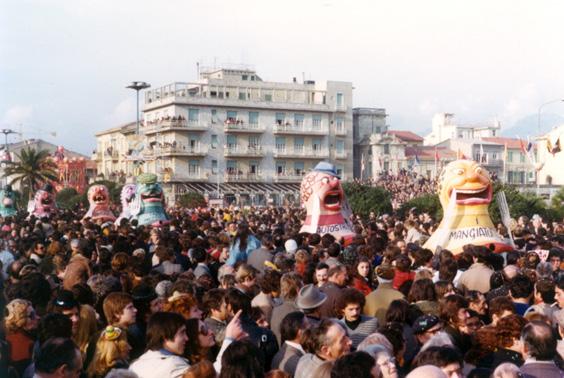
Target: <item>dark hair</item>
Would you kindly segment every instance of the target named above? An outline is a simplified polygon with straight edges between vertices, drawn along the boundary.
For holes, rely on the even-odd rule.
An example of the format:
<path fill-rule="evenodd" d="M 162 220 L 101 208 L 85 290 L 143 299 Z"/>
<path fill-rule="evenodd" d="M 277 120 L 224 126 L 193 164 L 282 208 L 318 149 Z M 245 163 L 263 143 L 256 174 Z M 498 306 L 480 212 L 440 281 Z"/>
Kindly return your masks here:
<path fill-rule="evenodd" d="M 188 337 L 188 340 L 185 347 L 185 356 L 188 356 L 191 364 L 194 364 L 199 362 L 207 357 L 205 354 L 199 343 L 200 325 L 200 319 L 192 318 L 185 321 L 186 328 L 186 333 Z"/>
<path fill-rule="evenodd" d="M 240 310 L 242 310 L 242 315 L 249 315 L 251 311 L 251 299 L 246 294 L 239 290 L 234 288 L 232 288 L 227 290 L 226 295 L 226 303 L 231 306 L 233 313 L 237 313 Z"/>
<path fill-rule="evenodd" d="M 264 378 L 264 369 L 261 362 L 262 351 L 258 347 L 248 340 L 234 341 L 224 352 L 221 359 L 222 367 L 219 378 Z"/>
<path fill-rule="evenodd" d="M 447 259 L 440 264 L 439 269 L 439 278 L 440 280 L 444 280 L 452 282 L 456 276 L 458 269 L 458 263 L 453 259 Z"/>
<path fill-rule="evenodd" d="M 337 243 L 333 243 L 327 248 L 327 252 L 330 257 L 338 257 L 341 251 L 341 246 Z"/>
<path fill-rule="evenodd" d="M 165 340 L 173 340 L 179 329 L 185 326 L 185 320 L 183 316 L 179 314 L 171 312 L 157 312 L 150 317 L 147 327 L 147 349 L 152 350 L 158 350 L 162 348 Z"/>
<path fill-rule="evenodd" d="M 521 316 L 516 314 L 513 314 L 500 319 L 496 326 L 497 331 L 497 335 L 499 342 L 499 347 L 503 348 L 507 348 L 511 347 L 513 343 L 513 339 L 517 339 L 519 338 L 524 327 L 527 323 L 527 320 Z"/>
<path fill-rule="evenodd" d="M 226 293 L 224 289 L 215 288 L 206 292 L 203 297 L 203 306 L 205 310 L 209 313 L 212 309 L 215 310 L 220 310 L 221 304 L 225 301 L 225 297 Z"/>
<path fill-rule="evenodd" d="M 372 376 L 371 371 L 375 364 L 375 359 L 367 353 L 363 351 L 357 351 L 343 356 L 336 360 L 331 371 L 331 378 L 371 378 Z"/>
<path fill-rule="evenodd" d="M 389 323 L 384 326 L 379 328 L 378 332 L 385 336 L 388 341 L 392 344 L 393 348 L 393 354 L 396 355 L 402 350 L 405 344 L 405 340 L 403 336 L 403 325 L 394 321 L 393 323 Z"/>
<path fill-rule="evenodd" d="M 335 307 L 336 307 L 337 314 L 341 314 L 347 305 L 352 304 L 356 304 L 360 305 L 361 310 L 364 307 L 366 300 L 364 295 L 359 290 L 352 288 L 346 288 L 341 291 L 339 297 L 337 298 Z"/>
<path fill-rule="evenodd" d="M 532 282 L 527 276 L 523 275 L 516 275 L 511 281 L 509 285 L 510 294 L 514 298 L 528 298 L 533 293 L 534 287 Z"/>
<path fill-rule="evenodd" d="M 409 307 L 409 303 L 402 299 L 398 299 L 391 302 L 386 312 L 385 319 L 387 323 L 394 322 L 405 323 L 407 318 Z"/>
<path fill-rule="evenodd" d="M 514 251 L 509 251 L 511 252 L 507 252 L 506 257 L 506 264 L 509 265 L 516 265 L 518 262 L 520 257 L 518 252 Z"/>
<path fill-rule="evenodd" d="M 409 303 L 414 303 L 420 301 L 436 301 L 436 294 L 434 285 L 432 279 L 427 278 L 414 281 L 409 292 L 408 299 Z"/>
<path fill-rule="evenodd" d="M 408 256 L 401 254 L 397 256 L 396 256 L 394 260 L 395 260 L 395 265 L 397 270 L 401 272 L 409 272 L 410 270 L 411 265 L 411 261 Z"/>
<path fill-rule="evenodd" d="M 201 247 L 197 247 L 192 249 L 191 254 L 192 257 L 197 263 L 201 263 L 205 261 L 207 256 L 207 253 L 205 249 Z"/>
<path fill-rule="evenodd" d="M 263 293 L 268 294 L 272 292 L 280 292 L 280 285 L 281 275 L 278 271 L 272 270 L 266 270 L 262 276 L 259 276 L 258 285 Z"/>
<path fill-rule="evenodd" d="M 532 321 L 523 328 L 521 335 L 524 345 L 528 350 L 530 356 L 540 361 L 544 361 L 553 360 L 556 355 L 556 351 L 557 341 L 555 336 L 551 327 L 544 322 L 540 321 Z"/>
<path fill-rule="evenodd" d="M 281 342 L 288 340 L 293 340 L 297 337 L 299 329 L 303 329 L 303 322 L 306 315 L 302 312 L 296 311 L 288 314 L 284 317 L 280 325 Z"/>
<path fill-rule="evenodd" d="M 540 295 L 544 303 L 548 304 L 552 304 L 555 299 L 555 284 L 553 280 L 549 279 L 539 279 L 536 284 L 536 290 Z"/>
<path fill-rule="evenodd" d="M 492 319 L 494 314 L 500 316 L 503 312 L 508 311 L 515 313 L 515 309 L 513 303 L 509 297 L 505 296 L 500 296 L 495 298 L 493 298 L 488 304 L 489 314 Z"/>
<path fill-rule="evenodd" d="M 462 368 L 463 364 L 463 360 L 462 356 L 455 348 L 448 346 L 432 346 L 423 351 L 418 354 L 414 360 L 412 365 L 414 368 L 426 365 L 433 365 L 442 368 L 454 363 L 458 363 Z"/>
<path fill-rule="evenodd" d="M 49 313 L 41 318 L 38 326 L 37 337 L 40 346 L 46 341 L 51 338 L 71 338 L 72 334 L 72 322 L 69 317 L 62 314 L 56 313 Z"/>
<path fill-rule="evenodd" d="M 69 370 L 76 370 L 80 368 L 80 365 L 75 363 L 80 362 L 80 353 L 78 348 L 72 340 L 68 338 L 50 338 L 42 345 L 34 357 L 35 371 L 41 373 L 46 373 L 51 374 L 65 364 Z"/>
<path fill-rule="evenodd" d="M 458 322 L 458 311 L 463 308 L 468 308 L 468 302 L 465 298 L 461 296 L 456 294 L 452 294 L 441 300 L 440 305 L 440 316 L 441 320 L 448 324 L 450 323 L 457 324 Z"/>

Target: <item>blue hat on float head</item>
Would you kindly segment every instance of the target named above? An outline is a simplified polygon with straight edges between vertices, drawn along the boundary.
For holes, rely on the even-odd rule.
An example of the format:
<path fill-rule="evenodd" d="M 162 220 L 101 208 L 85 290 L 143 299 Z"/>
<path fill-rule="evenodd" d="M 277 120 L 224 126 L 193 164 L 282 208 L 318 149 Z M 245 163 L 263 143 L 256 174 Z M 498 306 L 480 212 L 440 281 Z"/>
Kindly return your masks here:
<path fill-rule="evenodd" d="M 322 172 L 338 178 L 340 179 L 339 175 L 337 173 L 335 165 L 332 164 L 327 162 L 320 162 L 315 166 L 316 167 L 312 170 L 318 172 Z"/>

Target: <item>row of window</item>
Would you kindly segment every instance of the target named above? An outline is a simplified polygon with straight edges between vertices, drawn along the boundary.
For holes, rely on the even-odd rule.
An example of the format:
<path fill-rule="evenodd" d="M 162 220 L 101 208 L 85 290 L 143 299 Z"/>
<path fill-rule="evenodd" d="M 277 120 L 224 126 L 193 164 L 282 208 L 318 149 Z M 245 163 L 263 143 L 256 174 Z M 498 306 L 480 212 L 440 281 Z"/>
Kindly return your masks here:
<path fill-rule="evenodd" d="M 234 123 L 244 119 L 240 118 L 245 113 L 247 117 L 246 121 L 251 125 L 258 125 L 259 123 L 260 113 L 255 111 L 241 112 L 230 110 L 226 111 L 226 116 L 225 120 L 220 120 L 219 118 L 217 109 L 211 109 L 211 123 L 216 124 L 224 121 L 228 123 L 232 122 Z M 288 114 L 281 112 L 277 112 L 275 115 L 275 124 L 282 126 L 303 126 L 306 118 L 306 114 L 298 113 Z M 198 123 L 200 119 L 200 109 L 194 108 L 188 108 L 188 123 Z M 311 120 L 311 126 L 314 128 L 321 128 L 322 124 L 322 115 L 318 114 L 312 114 L 310 118 Z M 338 129 L 344 127 L 344 117 L 335 117 L 335 124 Z M 160 114 L 156 113 L 156 119 L 159 119 Z"/>

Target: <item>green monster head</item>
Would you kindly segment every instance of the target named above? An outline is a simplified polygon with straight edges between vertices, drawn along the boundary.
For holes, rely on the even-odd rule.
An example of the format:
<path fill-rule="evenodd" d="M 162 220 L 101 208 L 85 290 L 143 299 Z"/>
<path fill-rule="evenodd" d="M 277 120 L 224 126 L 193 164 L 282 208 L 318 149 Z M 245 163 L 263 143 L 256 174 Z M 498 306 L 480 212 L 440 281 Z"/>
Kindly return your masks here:
<path fill-rule="evenodd" d="M 143 204 L 147 206 L 157 202 L 162 204 L 164 200 L 164 195 L 163 191 L 161 187 L 157 182 L 157 177 L 155 174 L 145 173 L 138 176 L 137 181 L 137 190 L 136 194 Z"/>
<path fill-rule="evenodd" d="M 7 185 L 4 189 L 0 190 L 0 215 L 4 217 L 9 216 L 14 216 L 17 212 L 16 207 L 16 199 L 15 194 L 12 189 L 10 185 Z"/>

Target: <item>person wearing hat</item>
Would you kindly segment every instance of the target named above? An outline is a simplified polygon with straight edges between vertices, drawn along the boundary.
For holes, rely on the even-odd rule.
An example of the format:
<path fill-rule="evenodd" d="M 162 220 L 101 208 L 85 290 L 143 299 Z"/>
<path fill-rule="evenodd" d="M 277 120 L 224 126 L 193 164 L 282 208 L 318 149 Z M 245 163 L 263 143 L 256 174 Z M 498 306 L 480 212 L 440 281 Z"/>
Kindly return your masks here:
<path fill-rule="evenodd" d="M 437 316 L 428 314 L 420 316 L 414 321 L 413 326 L 413 333 L 418 342 L 417 351 L 430 339 L 436 334 L 442 330 L 442 324 Z"/>
<path fill-rule="evenodd" d="M 308 319 L 309 323 L 313 326 L 319 324 L 321 317 L 320 311 L 321 307 L 327 300 L 327 295 L 322 292 L 313 284 L 308 284 L 301 288 L 299 292 L 297 297 L 296 302 L 297 307 L 305 313 Z"/>
<path fill-rule="evenodd" d="M 393 288 L 392 284 L 395 272 L 393 267 L 390 265 L 381 265 L 376 268 L 376 273 L 379 284 L 377 289 L 375 290 L 366 297 L 366 303 L 364 307 L 363 313 L 369 316 L 376 317 L 380 324 L 385 324 L 385 314 L 392 301 L 399 299 L 404 299 L 404 295 L 399 291 Z"/>
<path fill-rule="evenodd" d="M 285 250 L 287 254 L 287 255 L 292 256 L 294 255 L 298 248 L 297 242 L 293 239 L 288 239 L 284 244 Z"/>
<path fill-rule="evenodd" d="M 79 304 L 74 297 L 73 292 L 66 290 L 61 290 L 51 304 L 51 308 L 49 312 L 61 314 L 67 316 L 71 320 L 72 326 L 72 331 L 73 337 L 77 335 L 79 327 L 80 315 L 80 311 Z"/>

